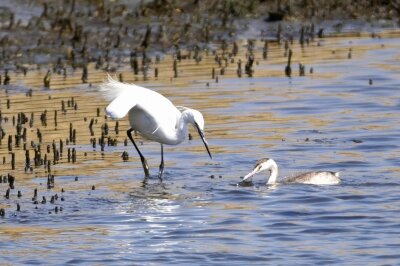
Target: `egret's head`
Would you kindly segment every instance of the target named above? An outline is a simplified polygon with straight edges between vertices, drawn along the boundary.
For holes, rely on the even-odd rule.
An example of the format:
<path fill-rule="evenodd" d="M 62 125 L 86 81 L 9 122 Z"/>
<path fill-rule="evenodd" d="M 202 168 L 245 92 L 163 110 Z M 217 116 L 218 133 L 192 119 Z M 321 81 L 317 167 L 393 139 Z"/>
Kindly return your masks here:
<path fill-rule="evenodd" d="M 243 178 L 243 181 L 250 181 L 253 176 L 258 173 L 266 170 L 270 170 L 275 167 L 276 167 L 276 164 L 274 160 L 269 158 L 264 158 L 257 161 L 252 171 Z"/>
<path fill-rule="evenodd" d="M 203 133 L 204 131 L 204 124 L 205 124 L 203 116 L 200 112 L 196 110 L 192 110 L 193 119 L 193 123 L 195 127 L 198 127 Z"/>
<path fill-rule="evenodd" d="M 197 110 L 185 107 L 178 107 L 182 110 L 182 114 L 185 118 L 186 122 L 192 124 L 194 127 L 197 122 L 197 124 L 200 129 L 200 130 L 204 131 L 204 119 L 202 114 L 198 111 Z"/>
<path fill-rule="evenodd" d="M 187 108 L 186 107 L 182 113 L 185 117 L 186 121 L 194 126 L 198 132 L 203 142 L 210 157 L 211 158 L 212 158 L 211 154 L 209 150 L 207 142 L 204 135 L 204 119 L 202 114 L 198 111 L 193 109 Z"/>

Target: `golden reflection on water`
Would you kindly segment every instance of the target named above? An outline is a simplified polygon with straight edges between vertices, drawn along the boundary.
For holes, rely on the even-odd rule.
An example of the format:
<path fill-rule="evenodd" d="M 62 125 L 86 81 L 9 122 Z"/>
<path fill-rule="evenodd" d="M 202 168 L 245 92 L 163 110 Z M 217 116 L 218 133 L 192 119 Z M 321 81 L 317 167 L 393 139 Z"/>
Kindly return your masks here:
<path fill-rule="evenodd" d="M 94 234 L 105 235 L 109 233 L 106 228 L 95 226 L 73 226 L 66 228 L 57 228 L 37 226 L 15 226 L 3 225 L 1 230 L 4 241 L 9 241 L 18 240 L 21 238 L 41 240 L 47 240 L 52 237 L 60 238 L 64 237 L 68 238 L 68 234 Z"/>

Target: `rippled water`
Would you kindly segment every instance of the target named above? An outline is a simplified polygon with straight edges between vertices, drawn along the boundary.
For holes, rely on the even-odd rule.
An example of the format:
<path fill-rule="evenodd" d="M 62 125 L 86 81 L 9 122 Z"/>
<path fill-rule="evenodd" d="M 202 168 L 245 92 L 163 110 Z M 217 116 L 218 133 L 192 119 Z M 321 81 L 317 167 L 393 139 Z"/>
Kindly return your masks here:
<path fill-rule="evenodd" d="M 163 183 L 159 182 L 156 176 L 159 159 L 159 144 L 145 141 L 140 148 L 148 159 L 153 176 L 144 187 L 141 165 L 132 146 L 107 147 L 103 155 L 88 159 L 76 168 L 71 176 L 61 174 L 68 166 L 60 165 L 56 177 L 57 187 L 65 187 L 64 201 L 55 203 L 64 210 L 56 214 L 53 210 L 54 205 L 40 204 L 36 210 L 31 202 L 32 187 L 38 186 L 42 195 L 50 196 L 55 193 L 42 188 L 47 179 L 42 176 L 35 177 L 23 190 L 24 197 L 19 200 L 23 208 L 21 212 L 13 212 L 16 197 L 1 202 L 11 205 L 5 217 L 0 219 L 0 259 L 3 264 L 94 264 L 149 265 L 172 264 L 279 264 L 395 265 L 399 263 L 400 233 L 399 125 L 400 95 L 399 89 L 400 43 L 398 38 L 389 36 L 381 39 L 361 38 L 326 39 L 320 46 L 295 50 L 295 62 L 306 62 L 307 73 L 305 77 L 297 77 L 297 65 L 293 66 L 294 77 L 288 78 L 283 75 L 284 61 L 272 63 L 260 59 L 253 78 L 236 78 L 234 74 L 220 77 L 218 84 L 207 77 L 196 75 L 183 85 L 178 82 L 150 81 L 146 84 L 170 97 L 174 103 L 193 107 L 203 111 L 206 121 L 206 134 L 214 159 L 210 160 L 197 136 L 179 146 L 165 148 L 166 167 Z M 306 170 L 323 169 L 341 172 L 343 182 L 336 186 L 288 185 L 266 186 L 266 173 L 255 176 L 253 186 L 237 186 L 239 179 L 251 170 L 255 161 L 263 157 L 273 157 L 280 167 L 281 178 Z M 283 56 L 283 47 L 272 48 L 271 60 Z M 123 150 L 129 150 L 130 161 L 123 163 L 119 157 Z M 79 151 L 91 150 L 88 144 L 75 145 Z M 0 184 L 1 194 L 6 190 L 6 184 Z M 348 49 L 352 47 L 352 58 L 348 59 Z M 314 71 L 312 75 L 307 72 L 312 65 Z M 96 190 L 89 189 L 95 184 Z"/>

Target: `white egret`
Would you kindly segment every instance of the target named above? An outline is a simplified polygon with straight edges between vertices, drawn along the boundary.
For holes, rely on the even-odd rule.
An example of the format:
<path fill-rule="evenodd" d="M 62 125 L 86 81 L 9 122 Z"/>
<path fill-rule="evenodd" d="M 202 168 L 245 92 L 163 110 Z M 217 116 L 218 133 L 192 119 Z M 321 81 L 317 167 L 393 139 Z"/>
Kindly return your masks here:
<path fill-rule="evenodd" d="M 127 135 L 133 144 L 140 157 L 146 178 L 149 176 L 149 168 L 146 160 L 140 151 L 132 136 L 132 131 L 139 132 L 144 138 L 161 143 L 161 162 L 159 168 L 159 178 L 161 179 L 164 168 L 163 144 L 172 145 L 176 145 L 182 142 L 188 135 L 188 124 L 192 124 L 196 129 L 201 138 L 211 159 L 212 157 L 207 142 L 204 135 L 204 120 L 203 116 L 199 111 L 185 107 L 177 107 L 169 100 L 159 93 L 146 88 L 131 84 L 122 83 L 115 80 L 109 75 L 108 80 L 99 86 L 106 97 L 113 101 L 106 107 L 106 114 L 114 119 L 120 119 L 128 115 L 131 128 L 127 130 Z"/>
<path fill-rule="evenodd" d="M 313 172 L 308 172 L 292 177 L 287 178 L 279 182 L 282 183 L 301 183 L 305 184 L 326 185 L 331 185 L 340 183 L 339 172 L 323 171 L 311 171 Z M 276 163 L 273 159 L 268 158 L 264 158 L 257 161 L 255 166 L 253 170 L 243 178 L 243 181 L 250 181 L 253 176 L 258 173 L 262 171 L 269 170 L 270 174 L 267 184 L 276 184 L 278 175 L 278 167 Z"/>

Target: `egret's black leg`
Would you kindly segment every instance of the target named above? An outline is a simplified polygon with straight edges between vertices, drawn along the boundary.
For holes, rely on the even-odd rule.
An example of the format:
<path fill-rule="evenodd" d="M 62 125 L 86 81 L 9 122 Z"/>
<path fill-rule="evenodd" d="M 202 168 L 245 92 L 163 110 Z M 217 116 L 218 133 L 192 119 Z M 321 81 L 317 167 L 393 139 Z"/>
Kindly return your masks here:
<path fill-rule="evenodd" d="M 147 161 L 138 148 L 131 134 L 132 130 L 133 131 L 132 127 L 131 129 L 127 130 L 127 134 L 129 138 L 133 144 L 137 151 L 140 157 L 145 174 L 145 176 L 146 178 L 150 176 L 149 173 L 149 168 L 147 162 Z"/>
<path fill-rule="evenodd" d="M 159 174 L 158 176 L 160 180 L 162 180 L 162 176 L 164 168 L 164 163 L 163 148 L 163 144 L 161 144 L 161 162 L 159 168 Z"/>

